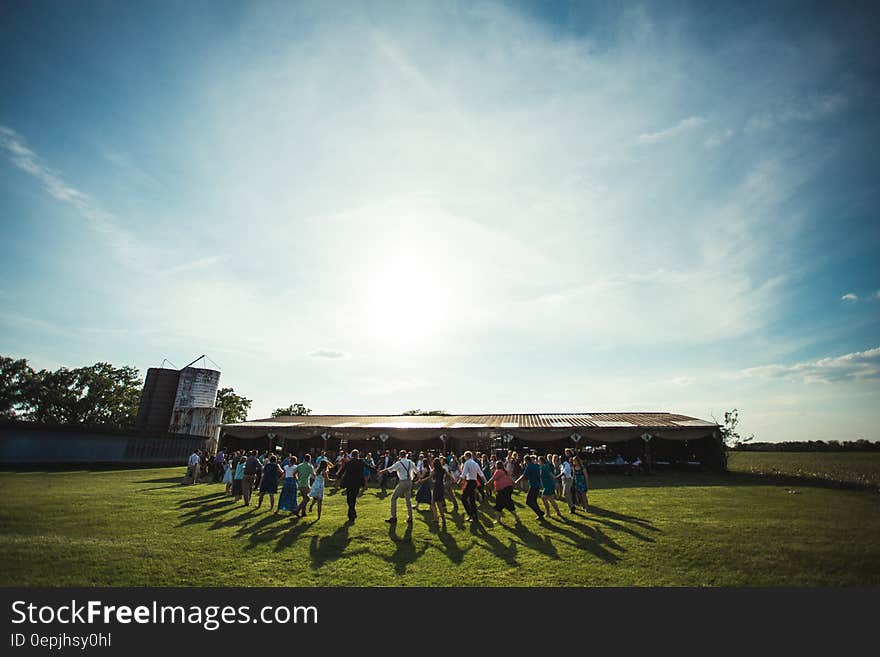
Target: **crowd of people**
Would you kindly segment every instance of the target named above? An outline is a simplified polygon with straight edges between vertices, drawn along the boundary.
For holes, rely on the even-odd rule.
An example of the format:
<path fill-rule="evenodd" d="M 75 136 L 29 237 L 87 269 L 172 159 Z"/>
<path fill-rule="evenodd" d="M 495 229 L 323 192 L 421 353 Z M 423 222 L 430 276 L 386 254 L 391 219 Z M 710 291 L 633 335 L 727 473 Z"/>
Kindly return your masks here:
<path fill-rule="evenodd" d="M 316 509 L 317 520 L 321 517 L 325 487 L 329 484 L 345 491 L 350 523 L 357 518 L 357 500 L 371 484 L 385 492 L 393 485 L 388 523 L 398 522 L 398 503 L 402 499 L 406 507 L 407 523 L 413 523 L 413 510 L 424 504 L 430 509 L 435 526 L 446 528 L 447 501 L 457 510 L 459 499 L 469 522 L 478 521 L 477 498 L 493 501 L 496 518 L 500 521 L 505 511 L 509 512 L 517 523 L 521 522 L 513 498 L 514 490 L 526 491 L 526 505 L 539 521 L 554 513 L 562 518 L 558 500 L 567 505 L 570 513 L 588 509 L 589 477 L 585 460 L 569 447 L 561 454 L 521 454 L 511 450 L 501 456 L 469 451 L 459 456 L 453 452 L 389 450 L 375 456 L 370 451 L 363 457 L 358 450 L 339 451 L 334 455 L 315 450 L 298 454 L 289 453 L 282 459 L 267 451 L 250 450 L 220 451 L 212 455 L 197 449 L 188 460 L 187 482 L 193 484 L 208 477 L 225 484 L 226 495 L 248 507 L 256 492 L 256 508 L 261 508 L 265 497 L 269 499 L 268 508 L 276 513 L 286 512 L 295 517 L 304 517 Z"/>

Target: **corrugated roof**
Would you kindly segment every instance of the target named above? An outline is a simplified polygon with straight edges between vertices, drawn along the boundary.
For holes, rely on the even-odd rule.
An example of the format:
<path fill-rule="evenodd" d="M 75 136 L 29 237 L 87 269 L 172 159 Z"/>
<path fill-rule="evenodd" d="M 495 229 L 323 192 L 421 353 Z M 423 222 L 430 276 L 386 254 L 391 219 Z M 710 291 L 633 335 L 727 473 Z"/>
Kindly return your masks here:
<path fill-rule="evenodd" d="M 717 423 L 674 413 L 658 412 L 641 412 L 637 413 L 559 413 L 425 416 L 402 415 L 376 416 L 327 415 L 285 416 L 224 425 L 229 427 L 238 426 L 256 427 L 261 426 L 292 426 L 322 428 L 417 429 L 493 429 L 570 428 L 585 427 L 602 428 L 663 427 L 673 429 L 679 427 L 716 427 Z"/>

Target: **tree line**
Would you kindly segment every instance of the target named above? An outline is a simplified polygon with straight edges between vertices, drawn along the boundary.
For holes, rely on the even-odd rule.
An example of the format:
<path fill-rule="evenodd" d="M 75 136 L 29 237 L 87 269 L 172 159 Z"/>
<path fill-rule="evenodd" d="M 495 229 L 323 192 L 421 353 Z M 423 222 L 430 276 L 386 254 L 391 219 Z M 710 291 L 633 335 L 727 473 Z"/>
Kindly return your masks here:
<path fill-rule="evenodd" d="M 61 367 L 55 370 L 32 368 L 26 360 L 0 356 L 0 420 L 20 420 L 50 424 L 79 424 L 93 426 L 99 425 L 126 428 L 134 426 L 138 411 L 142 385 L 139 370 L 130 366 L 117 367 L 105 362 L 72 369 Z"/>
<path fill-rule="evenodd" d="M 36 370 L 25 360 L 0 355 L 0 421 L 25 421 L 47 424 L 74 424 L 129 429 L 135 427 L 143 386 L 143 382 L 139 369 L 130 366 L 116 367 L 107 362 L 76 368 L 61 367 L 55 370 L 43 369 Z M 253 401 L 236 393 L 232 386 L 218 389 L 216 406 L 223 408 L 223 422 L 245 422 Z M 276 408 L 271 417 L 311 414 L 311 409 L 300 403 L 294 403 L 285 408 Z"/>
<path fill-rule="evenodd" d="M 796 452 L 848 452 L 871 451 L 880 451 L 880 441 L 870 441 L 866 439 L 859 439 L 854 441 L 822 440 L 774 442 L 755 442 L 747 444 L 739 444 L 734 447 L 735 451 Z"/>

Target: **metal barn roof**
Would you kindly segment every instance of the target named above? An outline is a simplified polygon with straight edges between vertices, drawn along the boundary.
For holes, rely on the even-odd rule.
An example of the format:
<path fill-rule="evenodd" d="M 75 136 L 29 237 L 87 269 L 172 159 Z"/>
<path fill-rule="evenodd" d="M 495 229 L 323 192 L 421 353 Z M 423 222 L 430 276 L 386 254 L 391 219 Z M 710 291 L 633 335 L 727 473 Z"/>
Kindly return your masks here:
<path fill-rule="evenodd" d="M 648 431 L 653 435 L 681 440 L 691 439 L 708 435 L 718 427 L 716 423 L 679 414 L 662 412 L 616 413 L 586 413 L 489 414 L 483 415 L 328 415 L 286 416 L 223 425 L 223 432 L 230 436 L 242 438 L 255 438 L 272 433 L 285 437 L 298 438 L 327 432 L 333 435 L 373 435 L 385 432 L 410 439 L 427 439 L 448 432 L 452 435 L 484 434 L 488 432 L 527 432 L 534 440 L 539 434 L 547 441 L 569 432 L 582 434 L 586 437 L 613 440 L 629 439 Z"/>
<path fill-rule="evenodd" d="M 531 414 L 453 415 L 390 415 L 376 416 L 328 415 L 284 416 L 240 423 L 225 424 L 223 428 L 231 428 L 240 426 L 253 427 L 299 426 L 304 428 L 341 429 L 349 428 L 370 429 L 507 429 L 574 428 L 583 427 L 602 428 L 663 427 L 667 428 L 688 427 L 717 427 L 716 423 L 683 415 L 663 412 L 641 413 L 565 413 Z"/>

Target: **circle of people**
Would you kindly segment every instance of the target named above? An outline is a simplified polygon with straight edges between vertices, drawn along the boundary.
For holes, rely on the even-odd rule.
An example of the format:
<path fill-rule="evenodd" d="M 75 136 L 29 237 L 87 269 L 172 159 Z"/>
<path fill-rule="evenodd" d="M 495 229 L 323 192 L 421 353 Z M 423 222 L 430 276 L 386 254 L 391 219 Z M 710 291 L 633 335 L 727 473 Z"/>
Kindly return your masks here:
<path fill-rule="evenodd" d="M 255 450 L 227 452 L 221 451 L 213 458 L 198 450 L 189 457 L 187 481 L 194 484 L 212 468 L 214 480 L 226 484 L 226 494 L 249 507 L 254 491 L 258 492 L 256 508 L 261 508 L 265 496 L 269 496 L 269 511 L 274 508 L 279 485 L 281 489 L 275 513 L 288 512 L 295 518 L 304 517 L 316 508 L 318 520 L 321 516 L 325 487 L 329 481 L 346 492 L 349 523 L 357 519 L 357 501 L 371 481 L 377 482 L 385 493 L 390 482 L 396 481 L 391 498 L 389 523 L 397 523 L 398 500 L 402 498 L 406 504 L 408 524 L 413 522 L 413 489 L 417 512 L 420 504 L 428 504 L 433 514 L 433 524 L 446 528 L 446 501 L 450 499 L 457 509 L 454 488 L 458 487 L 468 521 L 476 522 L 478 517 L 476 497 L 493 498 L 496 517 L 500 522 L 504 511 L 510 512 L 517 523 L 521 522 L 513 500 L 514 489 L 527 490 L 526 504 L 540 521 L 551 514 L 551 508 L 562 518 L 556 498 L 560 497 L 574 514 L 579 508 L 588 511 L 589 479 L 586 464 L 572 449 L 566 448 L 563 454 L 520 455 L 515 451 L 508 451 L 505 457 L 493 461 L 488 454 L 465 451 L 460 458 L 452 452 L 445 454 L 422 452 L 415 459 L 412 452 L 387 450 L 376 459 L 369 453 L 362 458 L 357 448 L 349 452 L 339 451 L 334 460 L 323 451 L 316 456 L 306 452 L 298 458 L 292 453 L 280 461 L 276 455 Z"/>

